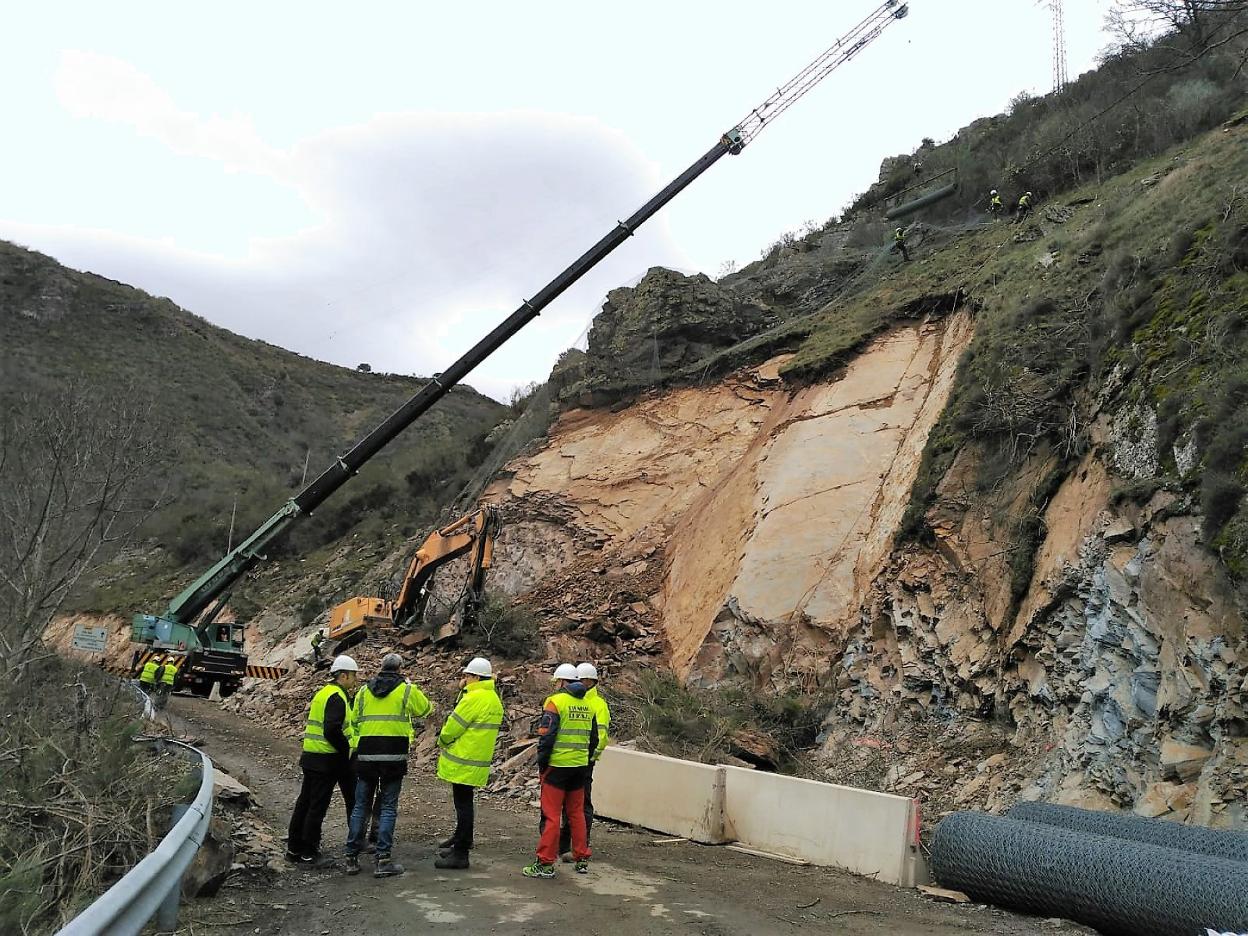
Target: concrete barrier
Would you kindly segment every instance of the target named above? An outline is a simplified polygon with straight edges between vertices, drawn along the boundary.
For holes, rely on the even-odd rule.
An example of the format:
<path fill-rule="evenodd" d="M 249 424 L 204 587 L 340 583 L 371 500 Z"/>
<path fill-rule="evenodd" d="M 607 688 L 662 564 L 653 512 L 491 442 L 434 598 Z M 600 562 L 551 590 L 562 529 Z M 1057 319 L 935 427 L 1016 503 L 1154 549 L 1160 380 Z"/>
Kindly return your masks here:
<path fill-rule="evenodd" d="M 721 844 L 731 840 L 724 835 L 724 768 L 614 747 L 607 747 L 595 771 L 593 793 L 594 811 L 598 815 L 708 844 Z"/>
<path fill-rule="evenodd" d="M 734 767 L 712 766 L 610 746 L 595 771 L 594 804 L 597 815 L 707 844 L 735 842 L 758 850 L 854 872 L 884 882 L 908 887 L 928 881 L 926 866 L 918 847 L 918 803 L 908 798 Z"/>
<path fill-rule="evenodd" d="M 816 865 L 837 867 L 885 882 L 909 887 L 926 881 L 926 872 L 918 847 L 918 805 L 910 798 L 734 767 L 725 767 L 725 834 L 750 847 L 811 862 Z"/>

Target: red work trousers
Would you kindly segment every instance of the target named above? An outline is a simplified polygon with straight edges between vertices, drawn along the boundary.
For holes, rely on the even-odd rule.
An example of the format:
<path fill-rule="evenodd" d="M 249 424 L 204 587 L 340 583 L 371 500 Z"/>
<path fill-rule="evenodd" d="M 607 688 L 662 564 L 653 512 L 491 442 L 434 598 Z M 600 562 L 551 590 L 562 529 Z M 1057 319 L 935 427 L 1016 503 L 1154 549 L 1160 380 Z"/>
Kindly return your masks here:
<path fill-rule="evenodd" d="M 553 864 L 557 861 L 561 821 L 565 808 L 567 812 L 571 833 L 572 856 L 577 860 L 590 858 L 591 852 L 587 839 L 584 815 L 584 787 L 565 791 L 544 779 L 541 786 L 541 811 L 542 815 L 541 832 L 536 854 L 539 861 L 546 864 Z"/>

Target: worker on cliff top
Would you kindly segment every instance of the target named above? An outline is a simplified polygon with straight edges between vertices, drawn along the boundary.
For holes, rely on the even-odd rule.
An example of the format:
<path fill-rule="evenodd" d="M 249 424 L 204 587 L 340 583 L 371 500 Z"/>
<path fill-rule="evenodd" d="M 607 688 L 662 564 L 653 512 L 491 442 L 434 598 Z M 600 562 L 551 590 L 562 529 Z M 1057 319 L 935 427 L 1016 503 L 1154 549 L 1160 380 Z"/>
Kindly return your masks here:
<path fill-rule="evenodd" d="M 591 853 L 587 840 L 584 812 L 584 788 L 591 752 L 597 748 L 597 727 L 593 708 L 585 701 L 586 687 L 578 680 L 576 667 L 569 663 L 558 665 L 553 675 L 557 690 L 546 699 L 538 730 L 537 763 L 541 780 L 541 802 L 540 837 L 535 860 L 523 869 L 525 877 L 554 878 L 561 818 L 566 808 L 571 830 L 571 847 L 577 873 L 588 873 Z"/>
<path fill-rule="evenodd" d="M 907 262 L 911 259 L 906 244 L 906 233 L 903 227 L 897 227 L 893 236 L 893 244 L 891 252 L 895 253 L 900 252 L 903 257 L 903 261 Z"/>
<path fill-rule="evenodd" d="M 300 792 L 293 809 L 289 826 L 286 857 L 289 861 L 323 867 L 332 864 L 332 860 L 320 854 L 323 821 L 336 786 L 341 790 L 350 810 L 354 803 L 354 777 L 350 761 L 354 729 L 349 694 L 358 686 L 358 665 L 352 657 L 340 654 L 333 662 L 330 669 L 331 682 L 319 689 L 310 703 L 302 744 L 300 763 L 303 774 Z"/>
<path fill-rule="evenodd" d="M 586 687 L 585 700 L 593 709 L 598 732 L 596 745 L 591 752 L 585 784 L 583 809 L 586 829 L 586 845 L 590 844 L 593 820 L 592 789 L 595 766 L 609 742 L 608 734 L 610 721 L 610 709 L 598 691 L 599 673 L 592 663 L 579 663 L 576 668 L 578 681 Z M 561 825 L 559 852 L 564 863 L 571 863 L 573 859 L 570 849 L 571 843 L 571 831 L 566 808 Z"/>
<path fill-rule="evenodd" d="M 988 207 L 988 212 L 992 215 L 994 219 L 1002 214 L 1004 210 L 1003 202 L 997 190 L 993 189 L 990 193 L 990 199 Z"/>
<path fill-rule="evenodd" d="M 454 833 L 441 843 L 442 851 L 434 864 L 437 869 L 465 869 L 469 867 L 469 851 L 473 848 L 474 828 L 474 789 L 487 785 L 497 739 L 504 717 L 502 703 L 496 691 L 489 660 L 479 657 L 473 659 L 463 668 L 459 696 L 454 709 L 442 727 L 437 740 L 439 751 L 437 776 L 451 785 L 456 821 Z"/>
<path fill-rule="evenodd" d="M 355 729 L 357 782 L 346 850 L 347 875 L 359 874 L 358 856 L 363 849 L 368 815 L 375 796 L 380 799 L 376 860 L 374 877 L 387 877 L 403 873 L 404 867 L 392 859 L 391 853 L 402 781 L 407 772 L 410 746 L 414 734 L 412 719 L 428 717 L 435 708 L 422 691 L 402 676 L 402 657 L 391 652 L 383 660 L 380 673 L 357 692 L 353 705 L 353 722 Z"/>

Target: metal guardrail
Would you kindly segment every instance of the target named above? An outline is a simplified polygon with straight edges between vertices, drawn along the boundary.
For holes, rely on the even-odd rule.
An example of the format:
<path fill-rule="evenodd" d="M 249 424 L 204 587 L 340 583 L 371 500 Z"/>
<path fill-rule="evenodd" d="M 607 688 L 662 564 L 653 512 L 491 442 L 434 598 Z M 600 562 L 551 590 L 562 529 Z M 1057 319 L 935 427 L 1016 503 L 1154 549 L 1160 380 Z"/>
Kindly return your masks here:
<path fill-rule="evenodd" d="M 154 916 L 161 931 L 173 931 L 176 927 L 182 877 L 204 840 L 211 819 L 214 780 L 212 761 L 202 751 L 181 742 L 161 738 L 141 739 L 179 747 L 199 757 L 201 776 L 200 789 L 190 805 L 174 805 L 173 812 L 175 823 L 156 848 L 87 908 L 58 932 L 57 936 L 136 936 Z"/>

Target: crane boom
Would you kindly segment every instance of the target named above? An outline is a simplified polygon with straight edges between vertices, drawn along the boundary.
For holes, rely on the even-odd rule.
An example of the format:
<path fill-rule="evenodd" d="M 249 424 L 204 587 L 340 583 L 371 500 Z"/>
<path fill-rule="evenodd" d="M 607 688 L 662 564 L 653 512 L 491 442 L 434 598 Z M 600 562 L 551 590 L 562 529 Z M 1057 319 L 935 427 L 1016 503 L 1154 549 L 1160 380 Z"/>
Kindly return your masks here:
<path fill-rule="evenodd" d="M 726 154 L 739 154 L 765 127 L 826 77 L 878 37 L 888 25 L 908 15 L 908 4 L 887 0 L 727 132 L 705 153 L 623 222 L 617 225 L 438 376 L 426 383 L 417 393 L 338 458 L 259 527 L 171 601 L 163 616 L 135 615 L 136 634 L 141 626 L 149 630 L 160 624 L 188 626 L 213 600 L 264 558 L 264 550 L 300 518 L 307 516 L 359 471 L 361 467 L 551 303 L 632 235 L 638 228 Z"/>

